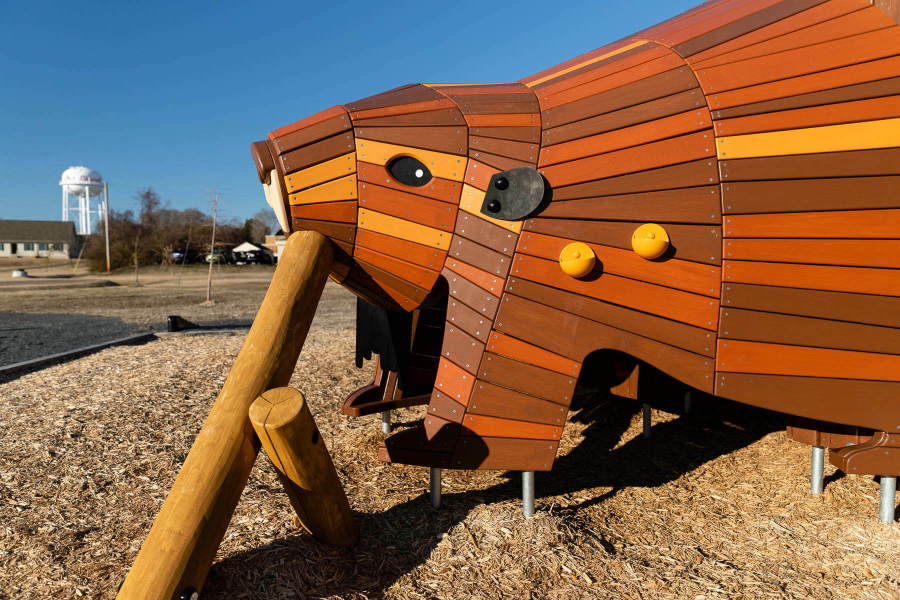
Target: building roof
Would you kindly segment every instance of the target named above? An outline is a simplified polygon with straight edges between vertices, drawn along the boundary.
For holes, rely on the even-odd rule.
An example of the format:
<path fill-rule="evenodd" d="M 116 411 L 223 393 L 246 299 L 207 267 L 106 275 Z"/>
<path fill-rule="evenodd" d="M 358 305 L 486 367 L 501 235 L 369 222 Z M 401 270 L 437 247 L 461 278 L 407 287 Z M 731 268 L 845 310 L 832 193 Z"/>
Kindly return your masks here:
<path fill-rule="evenodd" d="M 248 242 L 245 242 L 231 249 L 234 252 L 261 251 L 268 251 L 268 249 Z"/>
<path fill-rule="evenodd" d="M 70 243 L 75 231 L 74 222 L 52 221 L 36 221 L 6 220 L 0 219 L 0 242 L 31 242 Z"/>

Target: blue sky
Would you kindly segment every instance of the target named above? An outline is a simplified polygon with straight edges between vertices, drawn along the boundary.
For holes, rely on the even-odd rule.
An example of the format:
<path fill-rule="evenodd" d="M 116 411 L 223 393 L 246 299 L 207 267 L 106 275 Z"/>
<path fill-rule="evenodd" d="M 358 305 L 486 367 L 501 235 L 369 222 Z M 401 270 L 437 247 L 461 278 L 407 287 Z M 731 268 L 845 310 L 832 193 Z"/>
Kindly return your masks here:
<path fill-rule="evenodd" d="M 109 183 L 111 209 L 133 209 L 135 190 L 150 185 L 175 208 L 194 207 L 210 211 L 208 189 L 218 185 L 222 214 L 244 220 L 266 205 L 249 153 L 250 142 L 263 139 L 269 131 L 336 104 L 345 103 L 404 84 L 418 81 L 467 82 L 516 80 L 659 22 L 696 4 L 697 0 L 664 2 L 448 2 L 340 3 L 218 2 L 0 2 L 0 194 L 0 219 L 61 219 L 60 175 L 69 165 L 82 165 L 98 170 Z"/>

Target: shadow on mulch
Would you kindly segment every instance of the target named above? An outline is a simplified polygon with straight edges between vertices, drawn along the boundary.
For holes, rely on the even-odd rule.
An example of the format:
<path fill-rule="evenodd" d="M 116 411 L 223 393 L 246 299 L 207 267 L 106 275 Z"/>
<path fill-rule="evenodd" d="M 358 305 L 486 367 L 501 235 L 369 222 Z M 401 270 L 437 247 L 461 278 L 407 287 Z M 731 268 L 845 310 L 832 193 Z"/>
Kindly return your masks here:
<path fill-rule="evenodd" d="M 574 517 L 579 510 L 605 501 L 626 487 L 660 487 L 707 462 L 751 444 L 785 425 L 781 414 L 695 392 L 693 413 L 653 426 L 651 438 L 638 436 L 616 448 L 641 406 L 634 401 L 579 387 L 572 404 L 572 421 L 588 424 L 579 445 L 554 463 L 552 471 L 535 474 L 537 509 Z M 379 599 L 394 582 L 426 561 L 444 533 L 461 523 L 476 506 L 521 497 L 521 476 L 510 472 L 506 481 L 486 489 L 460 493 L 443 493 L 441 511 L 431 509 L 426 492 L 377 514 L 354 514 L 362 536 L 358 546 L 366 551 L 359 555 L 352 549 L 329 548 L 319 544 L 310 536 L 303 533 L 282 537 L 252 551 L 233 555 L 213 566 L 203 595 L 208 598 L 224 596 L 231 587 L 227 579 L 239 573 L 268 570 L 271 575 L 271 560 L 282 560 L 286 581 L 297 581 L 290 573 L 307 569 L 296 565 L 314 555 L 324 580 L 306 582 L 300 593 L 315 596 L 364 594 Z M 610 491 L 582 503 L 559 509 L 538 500 L 598 487 L 612 487 Z M 657 401 L 653 407 L 680 414 L 684 407 Z M 607 540 L 597 539 L 611 555 L 616 553 L 615 547 Z M 381 556 L 380 562 L 368 557 Z"/>

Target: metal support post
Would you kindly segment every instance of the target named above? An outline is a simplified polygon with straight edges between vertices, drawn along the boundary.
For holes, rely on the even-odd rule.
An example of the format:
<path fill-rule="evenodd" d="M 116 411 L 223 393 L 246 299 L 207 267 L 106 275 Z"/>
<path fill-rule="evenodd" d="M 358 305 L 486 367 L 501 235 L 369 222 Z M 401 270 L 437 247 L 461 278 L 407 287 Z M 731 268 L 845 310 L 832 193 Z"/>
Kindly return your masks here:
<path fill-rule="evenodd" d="M 890 524 L 894 522 L 895 508 L 896 484 L 897 480 L 897 476 L 881 476 L 880 483 L 879 521 Z"/>
<path fill-rule="evenodd" d="M 651 423 L 651 409 L 650 405 L 645 403 L 643 406 L 643 435 L 646 439 L 650 437 Z"/>
<path fill-rule="evenodd" d="M 382 411 L 381 416 L 382 429 L 383 433 L 388 434 L 391 432 L 391 415 L 390 411 Z"/>
<path fill-rule="evenodd" d="M 532 518 L 534 515 L 534 510 L 535 506 L 534 501 L 535 496 L 534 477 L 534 471 L 522 471 L 522 486 L 523 508 L 523 516 L 526 518 Z"/>
<path fill-rule="evenodd" d="M 822 446 L 813 446 L 811 456 L 811 479 L 810 490 L 812 494 L 817 495 L 823 493 L 824 483 L 824 468 L 825 448 Z"/>
<path fill-rule="evenodd" d="M 430 502 L 432 507 L 437 510 L 441 508 L 441 468 L 431 467 L 430 470 Z"/>

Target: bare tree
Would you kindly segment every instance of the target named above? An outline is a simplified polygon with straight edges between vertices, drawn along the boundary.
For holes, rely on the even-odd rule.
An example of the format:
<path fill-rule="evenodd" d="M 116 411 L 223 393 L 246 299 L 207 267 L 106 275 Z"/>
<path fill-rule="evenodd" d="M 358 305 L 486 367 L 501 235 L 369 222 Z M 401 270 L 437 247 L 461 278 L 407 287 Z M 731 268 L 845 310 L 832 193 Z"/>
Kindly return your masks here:
<path fill-rule="evenodd" d="M 272 210 L 262 209 L 252 216 L 253 219 L 263 224 L 265 228 L 265 234 L 268 235 L 273 234 L 280 231 L 281 227 L 275 214 Z"/>
<path fill-rule="evenodd" d="M 212 232 L 212 239 L 210 247 L 207 293 L 206 302 L 211 302 L 211 281 L 213 265 L 214 261 L 218 262 L 218 258 L 215 253 L 215 239 L 217 215 L 217 197 L 216 188 L 213 189 L 213 200 L 214 208 Z"/>
<path fill-rule="evenodd" d="M 156 214 L 161 204 L 160 196 L 150 186 L 142 190 L 138 190 L 135 195 L 135 199 L 139 206 L 139 217 L 135 229 L 133 258 L 135 271 L 135 287 L 139 286 L 138 274 L 139 258 L 141 247 L 141 238 L 144 231 L 153 228 L 156 218 Z"/>

